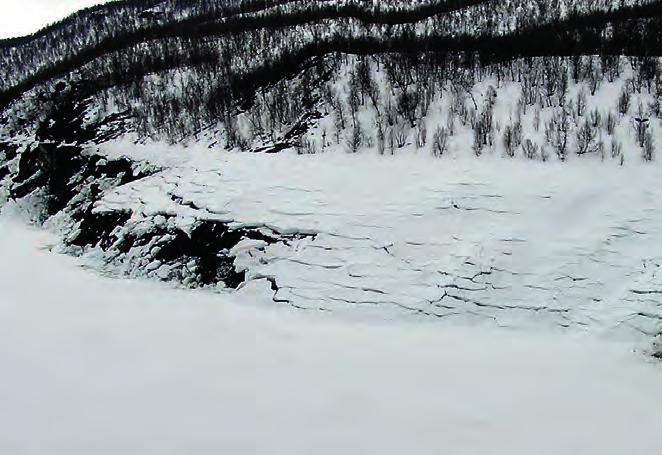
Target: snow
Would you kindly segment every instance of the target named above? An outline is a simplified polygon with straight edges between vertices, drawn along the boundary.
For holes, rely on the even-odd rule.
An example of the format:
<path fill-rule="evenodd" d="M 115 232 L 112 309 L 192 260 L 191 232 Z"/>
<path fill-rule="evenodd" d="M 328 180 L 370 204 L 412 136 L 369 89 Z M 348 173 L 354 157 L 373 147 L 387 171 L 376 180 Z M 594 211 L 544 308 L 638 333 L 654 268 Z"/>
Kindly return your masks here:
<path fill-rule="evenodd" d="M 308 235 L 275 244 L 245 240 L 233 248 L 236 268 L 246 270 L 248 282 L 235 293 L 214 289 L 187 291 L 157 282 L 170 278 L 170 268 L 189 266 L 152 261 L 147 246 L 124 253 L 89 249 L 76 259 L 54 253 L 66 250 L 61 239 L 76 232 L 65 212 L 47 222 L 50 233 L 27 228 L 16 216 L 35 202 L 28 198 L 5 206 L 0 228 L 0 454 L 266 453 L 270 454 L 405 453 L 602 454 L 655 453 L 661 429 L 661 366 L 649 355 L 655 339 L 662 346 L 661 199 L 659 162 L 644 163 L 632 137 L 631 116 L 622 116 L 616 127 L 626 160 L 571 155 L 566 163 L 504 158 L 501 142 L 478 158 L 472 156 L 470 128 L 460 126 L 442 159 L 433 159 L 429 150 L 409 144 L 392 156 L 379 156 L 367 147 L 355 156 L 330 143 L 319 155 L 232 153 L 198 144 L 188 147 L 151 143 L 136 145 L 129 136 L 88 150 L 112 158 L 125 156 L 155 174 L 104 193 L 95 211 L 132 210 L 132 218 L 114 233 L 127 236 L 165 226 L 189 233 L 198 220 L 218 220 L 236 227 L 258 227 L 275 233 Z M 521 87 L 506 83 L 500 87 L 494 115 L 503 122 L 510 118 Z M 621 82 L 603 85 L 588 106 L 606 113 L 614 107 Z M 446 121 L 446 94 L 428 119 L 429 132 Z M 540 142 L 543 130 L 533 134 L 531 108 L 523 120 L 526 136 Z M 485 80 L 471 90 L 481 104 L 490 81 Z M 308 135 L 319 139 L 331 120 L 327 116 Z M 367 130 L 372 119 L 363 111 L 359 116 Z M 154 278 L 150 280 L 123 280 L 125 276 Z M 652 130 L 659 145 L 662 128 Z M 572 85 L 571 98 L 581 87 Z"/>
<path fill-rule="evenodd" d="M 237 251 L 236 267 L 248 270 L 249 279 L 273 278 L 280 288 L 274 300 L 309 309 L 369 314 L 380 317 L 439 318 L 453 324 L 495 324 L 502 327 L 534 327 L 550 330 L 590 331 L 600 335 L 648 342 L 662 330 L 660 265 L 662 261 L 659 238 L 662 220 L 659 166 L 636 163 L 626 166 L 576 158 L 570 163 L 539 163 L 485 156 L 480 159 L 458 155 L 435 161 L 426 153 L 386 157 L 332 153 L 301 157 L 288 153 L 272 156 L 164 147 L 157 152 L 152 146 L 132 148 L 132 158 L 147 157 L 164 171 L 107 193 L 95 208 L 99 211 L 130 209 L 135 213 L 125 232 L 147 229 L 162 214 L 166 214 L 185 231 L 197 219 L 221 220 L 235 226 L 264 226 L 276 232 L 316 234 L 288 245 L 278 244 L 263 248 L 242 245 Z M 125 147 L 110 143 L 103 152 L 113 156 Z"/>
<path fill-rule="evenodd" d="M 247 271 L 247 281 L 236 293 L 219 289 L 183 290 L 165 284 L 176 267 L 196 268 L 196 262 L 164 264 L 153 259 L 153 245 L 133 245 L 129 252 L 63 246 L 63 238 L 77 233 L 65 210 L 47 222 L 45 231 L 27 227 L 21 216 L 39 201 L 38 194 L 6 205 L 0 215 L 0 454 L 171 454 L 196 453 L 262 454 L 413 453 L 591 454 L 656 453 L 662 428 L 662 366 L 649 355 L 654 344 L 662 351 L 662 218 L 659 162 L 642 163 L 632 126 L 634 111 L 655 101 L 653 93 L 633 94 L 630 112 L 617 118 L 612 141 L 622 141 L 624 155 L 610 157 L 570 155 L 568 163 L 527 161 L 505 158 L 501 130 L 516 118 L 522 84 L 485 78 L 459 93 L 443 87 L 425 117 L 428 140 L 437 125 L 446 125 L 453 97 L 482 106 L 493 89 L 496 138 L 480 158 L 473 157 L 470 115 L 454 121 L 457 129 L 442 159 L 431 159 L 429 145 L 416 149 L 410 141 L 393 156 L 377 156 L 373 140 L 355 155 L 345 154 L 346 129 L 332 145 L 333 114 L 326 114 L 302 137 L 315 143 L 318 155 L 228 153 L 204 145 L 224 143 L 220 130 L 207 129 L 193 147 L 133 142 L 131 135 L 87 151 L 113 158 L 125 156 L 155 174 L 104 193 L 95 211 L 132 210 L 132 218 L 113 232 L 118 236 L 152 232 L 158 226 L 190 233 L 198 220 L 211 220 L 283 234 L 307 234 L 278 243 L 243 240 L 231 250 L 237 269 Z M 628 65 L 616 82 L 604 82 L 587 101 L 587 112 L 613 113 L 623 85 L 632 74 Z M 558 108 L 535 106 L 521 115 L 525 139 L 544 145 L 544 124 Z M 335 94 L 344 100 L 356 58 L 349 57 L 335 83 Z M 180 69 L 154 78 L 181 90 L 191 75 Z M 356 115 L 372 140 L 374 117 L 368 102 Z M 482 6 L 443 16 L 469 22 Z M 236 121 L 241 132 L 250 132 L 250 113 L 241 113 Z M 381 72 L 375 75 L 381 93 L 395 94 Z M 587 88 L 584 82 L 569 86 L 569 101 Z M 656 144 L 662 143 L 659 120 L 650 127 Z M 533 128 L 535 110 L 539 110 L 543 127 Z M 77 260 L 57 252 L 83 253 Z M 586 117 L 572 119 L 576 130 Z"/>
<path fill-rule="evenodd" d="M 662 419 L 661 365 L 632 352 L 628 345 L 581 334 L 560 334 L 513 329 L 453 327 L 433 322 L 358 320 L 325 313 L 303 312 L 265 301 L 260 283 L 253 283 L 236 294 L 175 290 L 153 282 L 107 279 L 81 267 L 81 261 L 49 252 L 56 239 L 17 220 L 8 207 L 0 218 L 0 454 L 169 454 L 200 453 L 264 454 L 411 453 L 595 454 L 656 453 Z"/>

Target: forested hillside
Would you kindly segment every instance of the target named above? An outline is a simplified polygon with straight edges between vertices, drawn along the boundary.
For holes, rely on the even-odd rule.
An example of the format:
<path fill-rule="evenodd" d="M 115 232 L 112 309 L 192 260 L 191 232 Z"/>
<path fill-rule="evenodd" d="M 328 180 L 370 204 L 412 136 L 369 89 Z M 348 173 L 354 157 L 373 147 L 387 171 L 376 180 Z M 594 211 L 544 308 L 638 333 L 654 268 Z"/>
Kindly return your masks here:
<path fill-rule="evenodd" d="M 117 1 L 82 11 L 31 36 L 0 41 L 0 204 L 16 204 L 35 221 L 56 227 L 63 236 L 61 250 L 85 257 L 97 268 L 130 276 L 145 276 L 193 287 L 222 285 L 234 289 L 256 282 L 266 283 L 275 303 L 329 311 L 356 306 L 376 306 L 433 318 L 472 317 L 516 324 L 521 320 L 558 326 L 630 327 L 653 338 L 662 332 L 657 300 L 659 264 L 656 155 L 662 142 L 662 0 L 563 0 L 295 1 Z"/>
<path fill-rule="evenodd" d="M 495 94 L 506 82 L 521 85 L 521 98 L 511 103 L 521 111 L 530 106 L 550 114 L 542 122 L 552 122 L 545 141 L 561 159 L 567 154 L 564 138 L 553 140 L 552 136 L 585 134 L 588 141 L 595 133 L 580 130 L 591 122 L 593 130 L 608 118 L 607 130 L 613 130 L 619 112 L 647 118 L 659 116 L 660 80 L 659 54 L 662 48 L 662 3 L 658 1 L 559 1 L 515 0 L 493 1 L 462 0 L 409 2 L 391 1 L 176 1 L 121 1 L 85 10 L 32 36 L 0 42 L 0 102 L 9 131 L 17 133 L 44 117 L 44 106 L 64 96 L 82 100 L 92 98 L 96 116 L 120 113 L 130 119 L 131 129 L 141 137 L 181 142 L 207 132 L 228 148 L 252 149 L 287 135 L 278 148 L 303 143 L 309 152 L 326 147 L 324 142 L 309 146 L 308 128 L 327 121 L 326 135 L 351 142 L 373 130 L 362 142 L 376 144 L 383 154 L 384 141 L 403 147 L 409 140 L 428 144 L 455 132 L 455 125 L 427 125 L 431 108 L 447 97 L 455 98 L 442 117 L 457 116 L 463 125 L 469 124 L 482 145 L 502 142 L 490 121 L 490 101 L 482 100 L 489 85 Z M 595 96 L 602 83 L 627 82 L 618 87 L 621 103 L 596 114 L 586 95 Z M 363 123 L 357 133 L 356 113 L 363 110 Z M 63 79 L 69 88 L 62 93 L 54 88 Z M 640 146 L 644 148 L 644 132 L 637 132 Z M 582 144 L 577 151 L 580 156 L 588 150 Z M 309 127 L 294 127 L 304 119 Z M 339 79 L 348 82 L 337 91 Z M 564 125 L 573 112 L 573 124 Z M 516 146 L 521 142 L 517 133 L 513 139 Z M 508 129 L 505 141 L 511 142 Z"/>
<path fill-rule="evenodd" d="M 649 454 L 659 453 L 662 387 L 662 0 L 117 0 L 82 10 L 31 35 L 0 41 L 0 454 L 359 454 Z"/>

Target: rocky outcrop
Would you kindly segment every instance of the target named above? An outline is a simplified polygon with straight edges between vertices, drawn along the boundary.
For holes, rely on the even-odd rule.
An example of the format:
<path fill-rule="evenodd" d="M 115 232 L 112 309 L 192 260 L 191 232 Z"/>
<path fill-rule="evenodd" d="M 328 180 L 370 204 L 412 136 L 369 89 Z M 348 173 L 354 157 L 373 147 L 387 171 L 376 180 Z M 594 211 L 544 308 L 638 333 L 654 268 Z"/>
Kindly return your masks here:
<path fill-rule="evenodd" d="M 182 225 L 176 217 L 164 215 L 146 216 L 125 211 L 111 211 L 101 212 L 89 211 L 82 219 L 67 241 L 68 245 L 85 249 L 96 248 L 106 263 L 130 276 L 145 276 L 166 281 L 174 281 L 189 287 L 213 286 L 222 283 L 227 288 L 236 288 L 246 280 L 246 271 L 235 269 L 235 249 L 243 242 L 249 243 L 251 248 L 259 250 L 276 243 L 287 242 L 301 236 L 280 234 L 265 229 L 232 228 L 225 222 L 206 219 L 195 220 L 191 225 Z"/>
<path fill-rule="evenodd" d="M 109 160 L 100 155 L 87 151 L 84 147 L 59 144 L 55 142 L 41 142 L 29 148 L 21 154 L 17 174 L 13 177 L 10 195 L 13 199 L 19 199 L 42 189 L 45 216 L 51 216 L 61 211 L 72 201 L 77 202 L 72 210 L 76 216 L 85 211 L 87 206 L 99 197 L 104 188 L 122 185 L 141 178 L 152 173 L 154 169 L 137 169 L 126 159 Z"/>
<path fill-rule="evenodd" d="M 88 107 L 84 104 L 63 102 L 37 129 L 34 143 L 19 151 L 19 147 L 3 143 L 1 164 L 11 159 L 18 161 L 15 172 L 5 165 L 0 165 L 0 179 L 9 179 L 9 197 L 17 201 L 31 196 L 38 201 L 38 220 L 44 222 L 56 215 L 65 221 L 61 225 L 66 252 L 81 255 L 90 254 L 101 260 L 98 265 L 129 276 L 145 276 L 179 283 L 191 287 L 211 286 L 221 284 L 229 288 L 237 288 L 246 278 L 246 271 L 236 268 L 233 250 L 244 241 L 257 250 L 276 243 L 288 242 L 301 236 L 294 234 L 279 234 L 267 228 L 231 228 L 230 223 L 212 219 L 197 218 L 185 224 L 175 216 L 166 214 L 147 215 L 127 209 L 99 210 L 97 204 L 106 192 L 142 179 L 161 170 L 153 166 L 134 162 L 126 158 L 106 158 L 98 149 L 97 145 L 118 134 L 120 121 L 115 117 L 91 124 L 86 122 Z"/>

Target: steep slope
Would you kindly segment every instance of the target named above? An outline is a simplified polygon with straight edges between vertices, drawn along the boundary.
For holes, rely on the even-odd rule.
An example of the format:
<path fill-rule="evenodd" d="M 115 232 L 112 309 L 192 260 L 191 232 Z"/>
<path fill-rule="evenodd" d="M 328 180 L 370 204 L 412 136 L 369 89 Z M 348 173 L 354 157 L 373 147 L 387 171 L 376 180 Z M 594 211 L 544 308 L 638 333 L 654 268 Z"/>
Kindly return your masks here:
<path fill-rule="evenodd" d="M 114 274 L 151 277 L 191 287 L 212 286 L 235 288 L 261 283 L 276 303 L 324 311 L 364 310 L 370 313 L 581 330 L 652 340 L 662 332 L 658 273 L 660 258 L 656 151 L 662 142 L 661 97 L 662 2 L 544 2 L 531 0 L 414 2 L 292 1 L 228 2 L 163 1 L 127 1 L 87 10 L 32 36 L 2 43 L 0 59 L 5 75 L 0 95 L 0 202 L 16 206 L 62 235 L 60 250 L 82 256 L 92 267 Z"/>

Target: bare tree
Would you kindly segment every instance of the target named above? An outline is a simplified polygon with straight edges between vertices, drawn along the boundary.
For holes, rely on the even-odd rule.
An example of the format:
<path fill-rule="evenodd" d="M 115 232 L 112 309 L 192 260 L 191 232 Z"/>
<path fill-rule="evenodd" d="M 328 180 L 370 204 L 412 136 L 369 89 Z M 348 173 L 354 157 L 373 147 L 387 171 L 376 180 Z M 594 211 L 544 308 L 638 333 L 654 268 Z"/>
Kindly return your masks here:
<path fill-rule="evenodd" d="M 416 91 L 410 91 L 404 90 L 401 94 L 398 100 L 398 109 L 400 114 L 409 121 L 411 128 L 415 128 L 417 117 L 417 112 L 420 102 L 420 94 Z"/>
<path fill-rule="evenodd" d="M 416 148 L 422 148 L 426 146 L 427 140 L 427 129 L 426 125 L 425 120 L 421 120 L 417 126 L 416 131 Z"/>
<path fill-rule="evenodd" d="M 524 154 L 525 157 L 531 160 L 535 159 L 537 157 L 539 146 L 535 143 L 533 143 L 530 139 L 526 139 L 523 143 L 522 146 Z"/>
<path fill-rule="evenodd" d="M 602 120 L 602 116 L 598 109 L 596 108 L 589 113 L 588 121 L 590 122 L 592 128 L 597 130 L 600 125 Z"/>
<path fill-rule="evenodd" d="M 505 152 L 508 157 L 514 157 L 516 149 L 521 145 L 522 141 L 522 128 L 521 123 L 517 122 L 513 125 L 508 125 L 504 128 L 503 141 Z"/>
<path fill-rule="evenodd" d="M 594 96 L 600 87 L 602 80 L 603 76 L 600 69 L 596 63 L 592 57 L 588 70 L 589 87 L 591 95 Z"/>
<path fill-rule="evenodd" d="M 539 107 L 536 107 L 534 114 L 533 124 L 534 128 L 535 131 L 538 132 L 540 128 L 541 118 L 541 112 Z"/>
<path fill-rule="evenodd" d="M 605 119 L 605 127 L 608 135 L 612 136 L 614 133 L 616 125 L 616 120 L 617 122 L 616 116 L 610 111 Z"/>
<path fill-rule="evenodd" d="M 559 160 L 566 161 L 567 157 L 567 152 L 568 138 L 570 123 L 566 109 L 561 109 L 560 113 L 555 113 L 548 123 L 546 123 L 545 130 L 546 140 L 554 149 Z"/>
<path fill-rule="evenodd" d="M 354 154 L 360 150 L 364 143 L 364 135 L 360 123 L 357 119 L 355 127 L 354 127 L 350 136 L 347 140 L 347 147 L 349 152 Z"/>
<path fill-rule="evenodd" d="M 393 136 L 397 148 L 402 148 L 406 145 L 409 131 L 406 124 L 399 122 L 392 128 Z"/>
<path fill-rule="evenodd" d="M 611 145 L 611 156 L 612 158 L 616 158 L 622 155 L 622 143 L 615 138 L 612 138 Z"/>
<path fill-rule="evenodd" d="M 644 160 L 648 162 L 653 161 L 655 149 L 653 136 L 651 131 L 647 131 L 645 135 L 643 149 L 643 156 Z"/>
<path fill-rule="evenodd" d="M 383 123 L 379 117 L 376 121 L 377 139 L 377 150 L 380 155 L 384 155 L 386 146 L 386 137 Z"/>
<path fill-rule="evenodd" d="M 598 145 L 596 141 L 597 135 L 597 130 L 593 128 L 588 120 L 587 120 L 577 129 L 576 134 L 577 151 L 577 155 L 583 155 L 589 153 L 593 153 L 598 151 Z"/>
<path fill-rule="evenodd" d="M 631 95 L 627 87 L 628 86 L 624 86 L 619 96 L 617 105 L 618 111 L 621 115 L 625 115 L 629 112 L 630 104 Z"/>
<path fill-rule="evenodd" d="M 644 118 L 642 106 L 640 104 L 639 109 L 639 115 L 633 119 L 633 126 L 635 130 L 637 141 L 640 147 L 644 147 L 646 136 L 649 128 L 650 118 Z"/>
<path fill-rule="evenodd" d="M 447 150 L 448 146 L 449 132 L 447 128 L 443 127 L 438 127 L 433 135 L 432 150 L 434 156 L 439 157 L 443 156 Z"/>
<path fill-rule="evenodd" d="M 575 105 L 576 109 L 575 114 L 576 112 L 576 117 L 579 117 L 584 116 L 587 104 L 587 96 L 585 90 L 582 89 L 578 94 L 576 99 L 576 103 Z"/>

